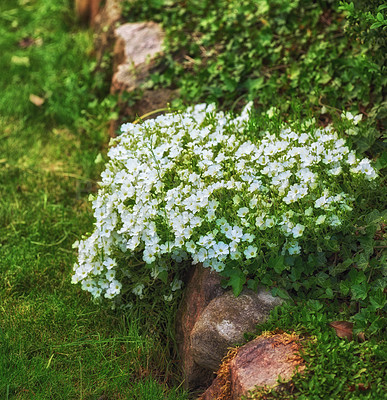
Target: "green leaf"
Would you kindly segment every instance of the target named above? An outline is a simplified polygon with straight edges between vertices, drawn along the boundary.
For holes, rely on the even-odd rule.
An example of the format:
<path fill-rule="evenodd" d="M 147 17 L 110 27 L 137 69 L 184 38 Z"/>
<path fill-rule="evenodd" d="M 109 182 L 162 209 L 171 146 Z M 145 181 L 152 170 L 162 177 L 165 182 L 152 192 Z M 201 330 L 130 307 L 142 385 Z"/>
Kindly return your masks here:
<path fill-rule="evenodd" d="M 264 79 L 265 78 L 261 77 L 256 79 L 251 79 L 247 80 L 246 85 L 249 91 L 256 91 L 260 89 L 264 86 Z"/>
<path fill-rule="evenodd" d="M 229 279 L 226 283 L 226 287 L 232 287 L 233 292 L 236 297 L 240 294 L 246 281 L 246 275 L 238 268 L 233 269 L 225 267 L 228 269 L 226 269 L 222 272 L 222 276 L 228 277 Z"/>
<path fill-rule="evenodd" d="M 340 274 L 349 269 L 349 267 L 353 264 L 353 260 L 351 259 L 347 259 L 341 263 L 329 267 L 329 271 L 330 275 L 335 276 L 339 275 Z"/>
<path fill-rule="evenodd" d="M 377 16 L 376 17 L 376 18 L 378 21 L 383 23 L 384 21 L 384 17 L 382 13 L 378 12 Z"/>
<path fill-rule="evenodd" d="M 359 239 L 359 241 L 361 246 L 360 246 L 363 250 L 365 255 L 368 257 L 372 255 L 374 251 L 375 242 L 373 239 L 373 237 L 363 237 Z"/>
<path fill-rule="evenodd" d="M 323 304 L 317 300 L 309 300 L 307 303 L 307 307 L 312 311 L 317 312 L 321 310 L 323 308 Z"/>
<path fill-rule="evenodd" d="M 377 22 L 373 23 L 370 27 L 370 29 L 375 29 L 381 27 L 383 24 L 380 22 Z"/>
<path fill-rule="evenodd" d="M 351 269 L 348 275 L 348 277 L 351 283 L 351 285 L 360 284 L 363 282 L 365 282 L 367 278 L 363 271 L 359 271 L 354 268 L 352 269 Z"/>
<path fill-rule="evenodd" d="M 349 294 L 350 290 L 350 283 L 347 281 L 341 281 L 339 285 L 340 291 L 342 295 L 347 296 Z"/>
<path fill-rule="evenodd" d="M 158 274 L 158 278 L 165 284 L 167 284 L 168 276 L 168 271 L 164 270 L 162 271 Z"/>
<path fill-rule="evenodd" d="M 369 286 L 366 282 L 362 282 L 364 283 L 352 285 L 351 290 L 352 295 L 355 300 L 365 300 L 367 297 Z"/>
<path fill-rule="evenodd" d="M 366 216 L 366 221 L 367 225 L 372 225 L 377 223 L 380 222 L 381 218 L 380 210 L 374 209 Z"/>
<path fill-rule="evenodd" d="M 358 267 L 363 270 L 367 269 L 367 268 L 369 265 L 369 256 L 363 253 L 359 254 L 357 262 Z"/>
<path fill-rule="evenodd" d="M 376 161 L 375 165 L 376 169 L 380 170 L 387 167 L 387 151 L 384 151 Z"/>
<path fill-rule="evenodd" d="M 329 285 L 330 287 L 330 282 L 329 275 L 324 272 L 319 272 L 316 276 L 315 280 L 317 285 L 322 286 L 320 287 L 327 288 Z"/>
<path fill-rule="evenodd" d="M 280 274 L 285 270 L 286 266 L 284 263 L 284 256 L 281 255 L 281 256 L 274 257 L 270 259 L 268 263 L 270 268 L 274 269 L 274 271 L 278 274 Z"/>
<path fill-rule="evenodd" d="M 382 290 L 374 290 L 372 294 L 371 296 L 370 294 L 370 302 L 374 309 L 380 309 L 384 308 L 387 303 L 387 301 L 386 296 Z"/>
<path fill-rule="evenodd" d="M 259 283 L 258 280 L 250 279 L 247 282 L 247 287 L 252 290 L 256 292 L 258 288 Z"/>
<path fill-rule="evenodd" d="M 273 296 L 277 296 L 283 299 L 287 300 L 291 300 L 291 298 L 288 293 L 284 290 L 276 287 L 272 289 L 271 292 Z"/>

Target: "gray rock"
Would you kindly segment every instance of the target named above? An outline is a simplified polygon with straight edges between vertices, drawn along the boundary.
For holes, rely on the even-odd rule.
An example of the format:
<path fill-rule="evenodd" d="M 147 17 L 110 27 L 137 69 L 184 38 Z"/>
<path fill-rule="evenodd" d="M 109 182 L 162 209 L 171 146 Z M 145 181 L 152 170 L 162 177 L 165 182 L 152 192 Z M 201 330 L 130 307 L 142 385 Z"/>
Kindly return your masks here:
<path fill-rule="evenodd" d="M 153 64 L 156 57 L 162 50 L 162 45 L 164 37 L 164 33 L 159 24 L 152 22 L 141 22 L 137 23 L 127 23 L 122 25 L 115 30 L 116 41 L 114 49 L 114 72 L 112 80 L 111 91 L 113 94 L 133 91 L 141 85 L 149 75 L 149 71 Z"/>
<path fill-rule="evenodd" d="M 216 371 L 220 364 L 222 359 L 227 353 L 228 348 L 244 342 L 244 333 L 253 331 L 256 325 L 266 321 L 271 310 L 276 306 L 281 304 L 281 299 L 272 297 L 270 293 L 263 289 L 259 289 L 258 293 L 248 290 L 244 290 L 239 297 L 235 297 L 232 292 L 228 292 L 212 300 L 205 309 L 196 322 L 191 332 L 191 347 L 194 362 L 205 369 Z"/>

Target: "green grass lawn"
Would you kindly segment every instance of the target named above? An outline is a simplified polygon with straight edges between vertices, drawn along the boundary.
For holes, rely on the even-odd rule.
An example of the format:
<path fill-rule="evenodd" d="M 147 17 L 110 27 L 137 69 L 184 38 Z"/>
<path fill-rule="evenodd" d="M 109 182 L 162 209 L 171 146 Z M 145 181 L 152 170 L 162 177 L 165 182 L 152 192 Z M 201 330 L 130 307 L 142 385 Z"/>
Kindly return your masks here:
<path fill-rule="evenodd" d="M 88 195 L 95 192 L 102 166 L 94 162 L 100 153 L 104 159 L 108 141 L 107 126 L 116 101 L 108 96 L 108 81 L 102 73 L 95 75 L 92 53 L 92 34 L 78 26 L 74 20 L 71 0 L 2 0 L 0 4 L 0 327 L 0 399 L 137 399 L 142 400 L 187 399 L 189 395 L 180 389 L 181 379 L 175 353 L 171 324 L 173 313 L 169 310 L 160 311 L 157 304 L 137 304 L 125 312 L 94 304 L 79 285 L 71 285 L 72 267 L 77 258 L 72 244 L 92 228 L 93 220 Z M 326 399 L 382 399 L 385 392 L 385 347 L 381 305 L 375 308 L 374 329 L 364 343 L 342 341 L 327 324 L 333 320 L 350 318 L 354 313 L 345 302 L 321 300 L 302 301 L 275 311 L 270 321 L 258 331 L 275 329 L 294 330 L 313 339 L 304 355 L 310 367 L 304 377 L 296 377 L 294 393 L 270 394 L 271 398 Z M 226 82 L 227 102 L 237 101 Z M 30 101 L 30 95 L 38 96 L 43 103 L 37 106 Z M 377 260 L 386 260 L 379 252 Z"/>
<path fill-rule="evenodd" d="M 186 399 L 185 395 L 166 388 L 175 384 L 178 369 L 171 358 L 165 334 L 149 330 L 150 325 L 136 309 L 124 314 L 93 304 L 88 295 L 70 283 L 72 266 L 77 258 L 71 244 L 92 227 L 91 209 L 87 201 L 88 194 L 95 190 L 99 167 L 94 161 L 108 141 L 106 126 L 109 116 L 109 105 L 98 103 L 98 95 L 105 92 L 103 86 L 97 87 L 97 79 L 92 76 L 93 61 L 91 56 L 92 38 L 90 33 L 79 29 L 74 22 L 69 1 L 59 0 L 14 1 L 8 0 L 0 4 L 0 159 L 0 399 L 97 399 L 104 395 L 111 399 Z M 44 99 L 44 105 L 36 106 L 29 99 L 31 93 Z"/>

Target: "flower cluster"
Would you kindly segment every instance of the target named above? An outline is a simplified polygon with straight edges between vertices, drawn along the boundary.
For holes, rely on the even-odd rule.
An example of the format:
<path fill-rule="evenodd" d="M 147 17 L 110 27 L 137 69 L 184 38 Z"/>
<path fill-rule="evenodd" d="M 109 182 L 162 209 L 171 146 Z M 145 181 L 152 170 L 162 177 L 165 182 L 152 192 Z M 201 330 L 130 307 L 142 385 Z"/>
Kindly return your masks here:
<path fill-rule="evenodd" d="M 332 128 L 309 128 L 299 132 L 286 125 L 276 134 L 269 132 L 254 135 L 248 130 L 249 105 L 236 118 L 215 110 L 215 106 L 202 104 L 189 108 L 181 114 L 169 114 L 138 124 L 126 124 L 121 127 L 122 134 L 112 141 L 108 155 L 110 159 L 103 174 L 98 194 L 93 200 L 95 227 L 93 234 L 78 243 L 78 262 L 74 267 L 73 283 L 81 282 L 83 288 L 98 297 L 112 298 L 121 292 L 122 286 L 118 275 L 122 275 L 115 254 L 141 254 L 144 263 L 149 264 L 152 278 L 156 278 L 169 267 L 164 260 L 169 257 L 178 262 L 190 258 L 194 264 L 199 263 L 216 271 L 222 271 L 230 260 L 253 260 L 259 252 L 275 248 L 282 254 L 300 254 L 302 250 L 302 239 L 319 229 L 339 229 L 344 214 L 351 211 L 353 198 L 342 190 L 340 180 L 372 180 L 377 176 L 368 159 L 359 160 Z M 145 285 L 137 283 L 132 292 L 141 296 Z M 171 284 L 171 291 L 179 289 L 182 282 L 176 279 Z"/>

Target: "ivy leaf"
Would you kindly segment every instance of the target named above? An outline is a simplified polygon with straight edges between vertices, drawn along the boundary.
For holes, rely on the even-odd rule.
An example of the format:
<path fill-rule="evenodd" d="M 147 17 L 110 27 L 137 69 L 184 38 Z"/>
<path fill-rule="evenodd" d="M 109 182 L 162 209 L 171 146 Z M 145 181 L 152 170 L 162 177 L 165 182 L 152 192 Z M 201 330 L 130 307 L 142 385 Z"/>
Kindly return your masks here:
<path fill-rule="evenodd" d="M 363 253 L 360 253 L 357 262 L 358 267 L 363 270 L 367 269 L 367 268 L 369 264 L 369 256 Z"/>
<path fill-rule="evenodd" d="M 351 259 L 347 259 L 344 261 L 336 265 L 331 265 L 333 266 L 329 267 L 329 271 L 330 275 L 335 276 L 339 275 L 340 274 L 349 269 L 349 267 L 353 264 L 353 260 Z"/>
<path fill-rule="evenodd" d="M 375 242 L 372 237 L 370 237 L 366 236 L 359 239 L 359 240 L 361 247 L 364 251 L 364 255 L 368 256 L 368 257 L 372 255 L 374 251 Z"/>
<path fill-rule="evenodd" d="M 367 225 L 371 225 L 375 224 L 379 222 L 381 218 L 381 215 L 379 211 L 380 210 L 374 209 L 366 216 L 366 221 Z"/>
<path fill-rule="evenodd" d="M 329 275 L 323 272 L 319 272 L 316 277 L 316 284 L 324 288 L 327 288 L 329 285 L 330 287 L 330 282 Z"/>
<path fill-rule="evenodd" d="M 374 291 L 370 297 L 370 302 L 374 309 L 383 309 L 387 302 L 386 296 L 381 289 L 376 291 Z"/>
<path fill-rule="evenodd" d="M 363 271 L 358 271 L 354 268 L 352 269 L 351 269 L 348 275 L 349 278 L 351 282 L 351 284 L 359 284 L 365 281 L 366 281 L 366 277 Z"/>
<path fill-rule="evenodd" d="M 351 290 L 353 298 L 356 300 L 365 300 L 367 297 L 369 286 L 366 282 L 362 282 L 361 284 L 356 284 L 351 286 Z"/>
<path fill-rule="evenodd" d="M 340 291 L 342 295 L 347 296 L 349 294 L 350 290 L 350 283 L 346 281 L 341 281 L 339 285 Z"/>

